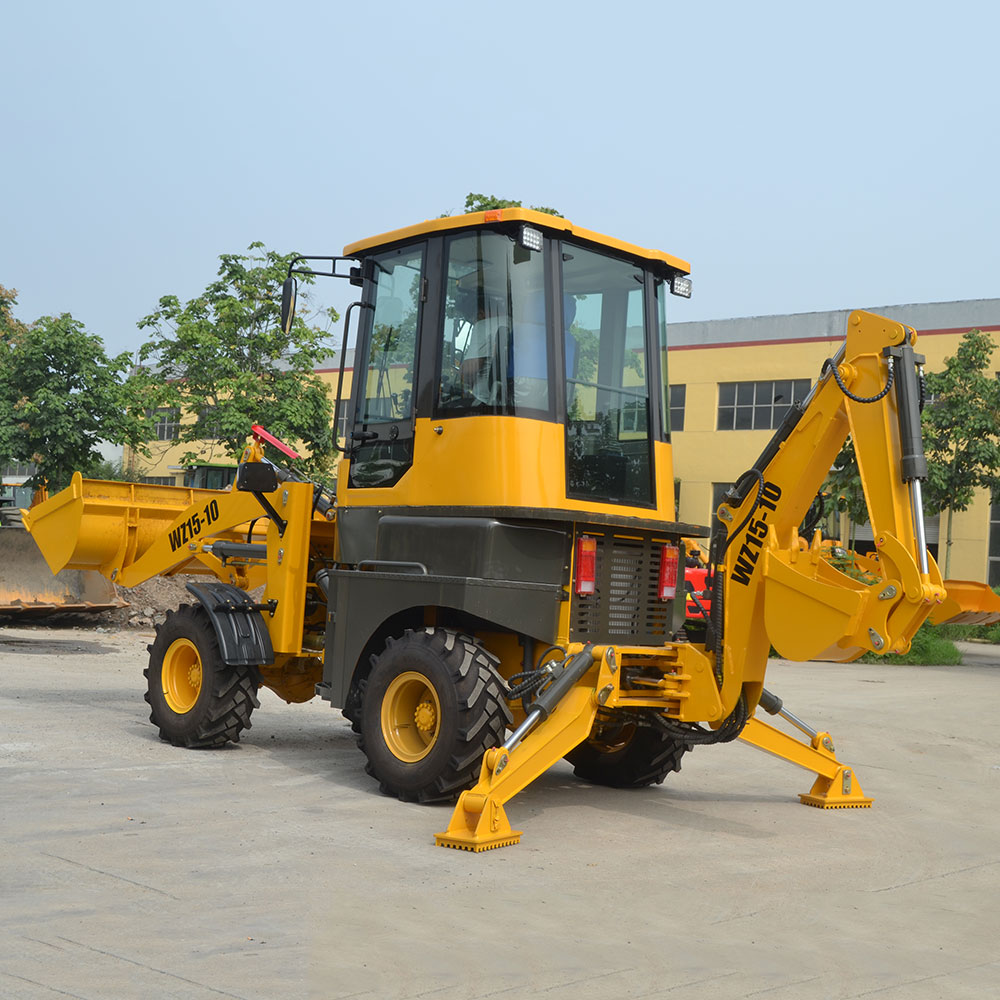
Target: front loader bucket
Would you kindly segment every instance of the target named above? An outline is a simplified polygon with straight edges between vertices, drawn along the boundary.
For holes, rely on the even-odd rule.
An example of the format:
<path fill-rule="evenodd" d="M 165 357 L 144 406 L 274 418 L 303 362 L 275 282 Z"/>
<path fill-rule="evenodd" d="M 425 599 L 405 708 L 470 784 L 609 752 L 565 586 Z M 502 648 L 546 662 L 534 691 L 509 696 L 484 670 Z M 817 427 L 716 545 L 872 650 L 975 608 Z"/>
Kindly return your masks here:
<path fill-rule="evenodd" d="M 0 527 L 0 615 L 15 614 L 19 616 L 57 612 L 77 612 L 104 611 L 127 606 L 127 602 L 120 599 L 113 583 L 94 572 L 67 570 L 54 575 L 46 564 L 37 545 L 22 527 Z"/>
<path fill-rule="evenodd" d="M 218 491 L 122 482 L 84 479 L 75 472 L 70 486 L 42 503 L 23 512 L 23 521 L 54 574 L 66 569 L 95 570 L 109 577 L 113 568 L 132 564 L 156 541 L 164 536 L 167 529 L 180 513 L 201 497 L 210 498 L 220 496 Z"/>
<path fill-rule="evenodd" d="M 931 623 L 937 625 L 949 623 L 970 625 L 975 624 L 992 624 L 1000 622 L 1000 597 L 987 584 L 970 581 L 958 580 L 945 580 L 944 584 L 947 595 L 944 603 L 935 608 L 930 615 Z"/>

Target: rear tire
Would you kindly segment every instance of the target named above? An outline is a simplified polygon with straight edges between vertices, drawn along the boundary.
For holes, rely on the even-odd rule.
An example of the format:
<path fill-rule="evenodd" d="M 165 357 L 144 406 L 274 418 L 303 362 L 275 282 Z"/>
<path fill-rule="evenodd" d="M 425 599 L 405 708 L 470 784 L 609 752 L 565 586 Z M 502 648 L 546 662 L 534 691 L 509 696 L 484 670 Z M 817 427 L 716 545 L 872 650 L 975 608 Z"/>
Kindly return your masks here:
<path fill-rule="evenodd" d="M 476 782 L 485 750 L 501 745 L 511 718 L 495 668 L 497 661 L 475 642 L 445 629 L 429 628 L 422 631 L 406 631 L 400 639 L 388 638 L 383 654 L 372 658 L 372 668 L 364 688 L 358 744 L 369 760 L 365 770 L 379 781 L 382 792 L 409 802 L 451 801 Z"/>
<path fill-rule="evenodd" d="M 575 776 L 594 784 L 620 788 L 635 788 L 662 783 L 666 775 L 681 770 L 681 759 L 691 746 L 668 736 L 657 729 L 645 726 L 602 724 L 589 739 L 565 756 L 573 766 Z"/>
<path fill-rule="evenodd" d="M 159 728 L 160 737 L 176 746 L 195 748 L 216 747 L 239 740 L 240 733 L 251 726 L 250 715 L 259 704 L 256 694 L 258 686 L 256 671 L 251 666 L 231 666 L 222 662 L 216 634 L 206 612 L 199 606 L 181 605 L 177 612 L 169 612 L 165 622 L 158 627 L 155 641 L 148 647 L 149 667 L 144 671 L 149 686 L 145 698 L 151 709 L 150 721 Z"/>

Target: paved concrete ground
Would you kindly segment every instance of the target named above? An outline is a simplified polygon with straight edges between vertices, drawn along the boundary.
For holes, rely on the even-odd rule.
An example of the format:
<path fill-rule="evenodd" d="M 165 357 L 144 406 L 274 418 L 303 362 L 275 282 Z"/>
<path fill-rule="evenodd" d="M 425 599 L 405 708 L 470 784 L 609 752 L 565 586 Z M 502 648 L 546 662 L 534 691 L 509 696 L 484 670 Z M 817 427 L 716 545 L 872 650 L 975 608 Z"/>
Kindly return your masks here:
<path fill-rule="evenodd" d="M 142 699 L 145 634 L 6 628 L 0 640 L 0 997 L 22 1000 L 133 998 L 520 998 L 621 997 L 979 999 L 1000 993 L 1000 740 L 996 724 L 1000 668 L 994 649 L 980 646 L 974 666 L 918 668 L 773 664 L 768 683 L 799 716 L 829 729 L 875 805 L 871 810 L 820 811 L 799 805 L 795 793 L 809 789 L 809 775 L 741 744 L 695 750 L 665 785 L 633 793 L 588 787 L 560 764 L 511 803 L 507 811 L 525 833 L 522 845 L 479 855 L 435 848 L 431 834 L 445 826 L 450 810 L 401 804 L 378 795 L 343 718 L 323 703 L 286 707 L 266 691 L 244 743 L 222 751 L 181 751 L 158 741 Z"/>

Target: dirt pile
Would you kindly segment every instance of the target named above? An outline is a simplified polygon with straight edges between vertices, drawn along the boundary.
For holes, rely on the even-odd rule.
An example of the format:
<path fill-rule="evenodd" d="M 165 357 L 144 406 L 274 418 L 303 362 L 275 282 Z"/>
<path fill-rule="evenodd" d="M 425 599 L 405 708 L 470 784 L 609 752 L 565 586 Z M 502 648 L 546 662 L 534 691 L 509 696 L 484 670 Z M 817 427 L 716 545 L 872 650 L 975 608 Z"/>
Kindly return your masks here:
<path fill-rule="evenodd" d="M 148 628 L 164 621 L 167 611 L 174 610 L 182 603 L 196 603 L 196 599 L 186 589 L 186 582 L 204 581 L 204 577 L 183 575 L 169 578 L 155 577 L 133 588 L 118 587 L 119 597 L 128 602 L 130 606 L 95 616 L 95 624 L 112 625 L 121 628 Z"/>

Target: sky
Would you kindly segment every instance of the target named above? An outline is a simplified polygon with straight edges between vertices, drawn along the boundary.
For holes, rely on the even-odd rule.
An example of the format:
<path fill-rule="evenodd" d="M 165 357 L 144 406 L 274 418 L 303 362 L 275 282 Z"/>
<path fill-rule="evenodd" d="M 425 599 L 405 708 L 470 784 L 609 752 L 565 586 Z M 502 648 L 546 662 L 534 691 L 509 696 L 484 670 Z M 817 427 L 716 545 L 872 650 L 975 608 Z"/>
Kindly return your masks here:
<path fill-rule="evenodd" d="M 995 242 L 1000 231 L 1000 75 L 994 66 L 1000 6 L 992 3 L 842 3 L 506 2 L 340 3 L 174 2 L 163 4 L 0 1 L 2 142 L 0 157 L 0 284 L 18 290 L 18 319 L 70 312 L 114 352 L 135 351 L 146 337 L 135 325 L 167 294 L 193 299 L 215 278 L 221 253 L 242 252 L 254 240 L 280 252 L 332 254 L 358 239 L 462 209 L 467 192 L 479 192 L 555 207 L 577 224 L 691 261 L 694 298 L 671 300 L 673 322 L 999 296 Z M 347 282 L 326 282 L 316 301 L 342 308 L 354 297 Z"/>

